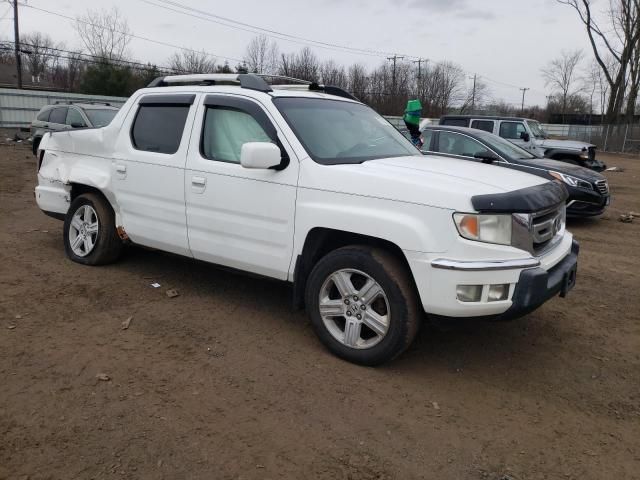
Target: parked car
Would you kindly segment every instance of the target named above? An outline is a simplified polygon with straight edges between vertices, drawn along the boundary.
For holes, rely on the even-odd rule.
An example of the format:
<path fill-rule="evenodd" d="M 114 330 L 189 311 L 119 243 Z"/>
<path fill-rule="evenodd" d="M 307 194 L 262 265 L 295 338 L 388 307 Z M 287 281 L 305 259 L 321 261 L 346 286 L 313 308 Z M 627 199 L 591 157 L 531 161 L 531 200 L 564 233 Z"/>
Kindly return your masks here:
<path fill-rule="evenodd" d="M 520 117 L 481 116 L 463 115 L 446 115 L 440 118 L 440 125 L 466 127 L 474 128 L 498 135 L 523 148 L 536 156 L 562 161 L 578 165 L 598 171 L 602 171 L 607 167 L 604 163 L 596 159 L 596 145 L 574 140 L 551 139 L 538 121 Z"/>
<path fill-rule="evenodd" d="M 31 125 L 32 147 L 35 156 L 39 144 L 44 133 L 48 132 L 80 128 L 97 128 L 107 126 L 119 109 L 107 103 L 102 104 L 96 103 L 56 103 L 56 104 L 44 106 L 37 114 Z"/>
<path fill-rule="evenodd" d="M 462 158 L 477 162 L 484 162 L 503 167 L 519 170 L 539 176 L 549 180 L 556 180 L 564 183 L 569 193 L 567 201 L 567 216 L 580 217 L 601 215 L 610 203 L 610 194 L 607 179 L 601 174 L 580 166 L 538 157 L 500 137 L 482 130 L 461 127 L 441 126 L 426 126 L 422 131 L 424 143 L 422 150 L 429 154 L 443 155 L 454 158 Z"/>
<path fill-rule="evenodd" d="M 562 184 L 517 171 L 436 156 L 428 160 L 383 117 L 338 88 L 306 84 L 273 86 L 254 74 L 164 76 L 132 95 L 106 128 L 45 133 L 38 154 L 37 204 L 45 213 L 64 220 L 63 235 L 66 254 L 75 262 L 93 266 L 117 260 L 126 241 L 293 283 L 294 304 L 306 307 L 318 337 L 334 354 L 356 363 L 374 365 L 394 359 L 412 343 L 424 313 L 439 318 L 510 319 L 527 314 L 552 297 L 566 295 L 576 282 L 578 245 L 565 227 L 566 190 Z"/>

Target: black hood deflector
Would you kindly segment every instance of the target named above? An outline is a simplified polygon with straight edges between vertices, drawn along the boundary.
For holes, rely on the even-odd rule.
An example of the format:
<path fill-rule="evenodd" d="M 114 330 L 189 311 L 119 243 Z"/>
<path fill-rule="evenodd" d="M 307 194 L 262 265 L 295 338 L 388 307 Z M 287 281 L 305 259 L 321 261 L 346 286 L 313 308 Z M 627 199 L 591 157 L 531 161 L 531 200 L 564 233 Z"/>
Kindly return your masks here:
<path fill-rule="evenodd" d="M 472 196 L 471 201 L 474 209 L 479 212 L 504 213 L 531 213 L 555 207 L 565 202 L 568 197 L 568 193 L 564 185 L 556 181 L 551 181 L 543 184 L 514 191 L 496 194 L 491 194 Z"/>

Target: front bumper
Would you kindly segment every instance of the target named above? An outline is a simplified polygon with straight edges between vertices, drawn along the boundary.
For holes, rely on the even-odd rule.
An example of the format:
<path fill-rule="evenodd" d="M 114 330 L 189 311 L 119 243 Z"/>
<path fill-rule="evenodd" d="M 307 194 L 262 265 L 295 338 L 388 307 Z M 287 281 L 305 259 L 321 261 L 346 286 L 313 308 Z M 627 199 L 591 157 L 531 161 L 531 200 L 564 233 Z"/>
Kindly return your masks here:
<path fill-rule="evenodd" d="M 568 187 L 569 199 L 566 212 L 568 217 L 586 217 L 599 215 L 603 213 L 610 203 L 610 193 L 602 194 L 593 190 L 589 190 L 573 187 Z"/>
<path fill-rule="evenodd" d="M 566 232 L 561 242 L 543 256 L 522 258 L 522 256 L 509 258 L 504 250 L 501 261 L 475 261 L 471 255 L 466 256 L 470 261 L 445 260 L 436 254 L 418 254 L 405 251 L 419 292 L 424 311 L 432 318 L 453 319 L 483 319 L 506 320 L 516 318 L 534 310 L 547 300 L 560 293 L 565 294 L 574 284 L 579 246 L 570 233 Z M 456 293 L 457 285 L 482 285 L 482 293 L 479 300 L 465 301 L 458 299 Z M 503 300 L 492 300 L 488 298 L 489 286 L 509 284 L 509 295 Z M 496 250 L 494 258 L 498 257 L 496 246 L 490 246 Z M 460 256 L 452 254 L 453 259 Z"/>
<path fill-rule="evenodd" d="M 577 241 L 573 240 L 570 254 L 551 269 L 547 271 L 541 268 L 526 269 L 521 272 L 520 277 L 513 294 L 511 307 L 503 313 L 490 319 L 504 321 L 518 318 L 530 313 L 547 301 L 558 294 L 563 298 L 575 286 L 576 280 L 579 245 Z"/>

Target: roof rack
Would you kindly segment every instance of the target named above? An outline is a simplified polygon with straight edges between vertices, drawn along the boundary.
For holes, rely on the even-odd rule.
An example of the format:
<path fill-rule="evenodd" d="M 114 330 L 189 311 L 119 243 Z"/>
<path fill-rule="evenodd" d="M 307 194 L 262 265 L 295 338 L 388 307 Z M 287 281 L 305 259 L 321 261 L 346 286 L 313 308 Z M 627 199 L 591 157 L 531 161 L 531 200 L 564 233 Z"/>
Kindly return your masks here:
<path fill-rule="evenodd" d="M 358 101 L 358 99 L 348 92 L 340 87 L 318 84 L 318 83 L 286 76 L 262 74 L 201 74 L 179 75 L 159 77 L 153 80 L 147 88 L 161 87 L 173 85 L 238 85 L 242 88 L 250 89 L 268 93 L 273 91 L 272 85 L 277 88 L 288 89 L 302 89 L 312 91 L 320 91 L 328 94 L 342 97 Z M 271 85 L 264 79 L 271 79 Z M 286 83 L 276 83 L 278 82 L 288 82 Z"/>
<path fill-rule="evenodd" d="M 239 85 L 244 88 L 266 92 L 273 91 L 266 81 L 254 74 L 191 74 L 189 75 L 179 75 L 159 77 L 153 80 L 148 86 L 148 88 L 161 87 L 172 85 Z"/>
<path fill-rule="evenodd" d="M 65 100 L 61 101 L 55 101 L 54 105 L 69 105 L 78 104 L 95 105 L 99 105 L 112 106 L 111 103 L 106 102 L 90 101 L 68 101 Z"/>

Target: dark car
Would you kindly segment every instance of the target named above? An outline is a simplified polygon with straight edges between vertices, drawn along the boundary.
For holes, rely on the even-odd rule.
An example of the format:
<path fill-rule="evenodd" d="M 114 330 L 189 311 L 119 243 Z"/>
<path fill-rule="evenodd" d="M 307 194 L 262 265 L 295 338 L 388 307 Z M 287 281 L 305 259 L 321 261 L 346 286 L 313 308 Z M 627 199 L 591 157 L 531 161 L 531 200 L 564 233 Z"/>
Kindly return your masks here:
<path fill-rule="evenodd" d="M 118 111 L 118 108 L 114 107 L 107 103 L 100 104 L 96 103 L 57 103 L 52 105 L 47 105 L 40 110 L 31 124 L 32 145 L 33 153 L 36 154 L 40 142 L 44 133 L 75 128 L 97 128 L 105 126 L 109 124 Z"/>
<path fill-rule="evenodd" d="M 597 145 L 574 140 L 552 139 L 545 131 L 538 121 L 521 117 L 477 116 L 469 115 L 446 115 L 440 118 L 439 124 L 448 126 L 469 127 L 489 132 L 501 137 L 539 157 L 543 157 L 579 165 L 597 171 L 603 171 L 607 165 L 596 158 Z"/>
<path fill-rule="evenodd" d="M 490 163 L 497 166 L 515 169 L 543 177 L 547 179 L 560 181 L 564 183 L 570 195 L 567 204 L 567 215 L 575 217 L 595 216 L 602 214 L 610 202 L 610 197 L 608 183 L 605 177 L 594 171 L 580 166 L 538 157 L 502 138 L 491 133 L 476 129 L 460 127 L 430 125 L 423 128 L 422 133 L 424 142 L 423 153 L 431 153 L 479 162 Z"/>

